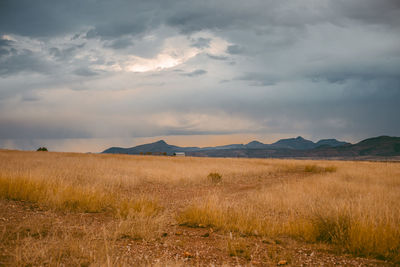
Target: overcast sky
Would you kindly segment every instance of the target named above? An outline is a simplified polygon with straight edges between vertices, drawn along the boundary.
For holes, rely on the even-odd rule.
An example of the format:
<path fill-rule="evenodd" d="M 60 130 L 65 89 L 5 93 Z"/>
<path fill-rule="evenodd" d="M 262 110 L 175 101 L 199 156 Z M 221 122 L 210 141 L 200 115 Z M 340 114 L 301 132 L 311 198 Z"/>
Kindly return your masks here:
<path fill-rule="evenodd" d="M 15 149 L 35 149 L 40 145 L 59 151 L 101 151 L 111 146 L 131 146 L 160 139 L 176 145 L 201 146 L 235 143 L 246 143 L 255 139 L 267 143 L 273 142 L 280 138 L 301 136 L 316 141 L 323 138 L 335 138 L 352 142 L 378 135 L 400 136 L 400 0 L 300 0 L 296 1 L 264 0 L 149 0 L 143 1 L 109 0 L 0 0 L 0 147 Z"/>

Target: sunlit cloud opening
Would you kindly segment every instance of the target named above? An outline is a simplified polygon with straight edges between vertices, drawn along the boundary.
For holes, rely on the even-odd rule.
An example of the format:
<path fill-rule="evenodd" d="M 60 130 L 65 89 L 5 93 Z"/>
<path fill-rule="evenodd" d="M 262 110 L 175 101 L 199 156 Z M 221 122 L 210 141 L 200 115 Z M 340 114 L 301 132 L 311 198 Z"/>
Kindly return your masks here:
<path fill-rule="evenodd" d="M 225 56 L 225 52 L 229 44 L 228 42 L 209 33 L 202 32 L 193 36 L 193 38 L 210 38 L 210 43 L 208 47 L 202 48 L 193 47 L 189 38 L 182 36 L 177 36 L 166 39 L 162 51 L 154 58 L 146 58 L 135 56 L 131 56 L 127 64 L 126 71 L 133 72 L 140 72 L 157 71 L 169 68 L 172 68 L 184 63 L 194 57 L 202 53 L 205 53 L 217 56 Z"/>
<path fill-rule="evenodd" d="M 127 71 L 132 72 L 141 72 L 156 71 L 174 67 L 179 65 L 183 63 L 189 59 L 195 56 L 199 53 L 197 50 L 193 49 L 194 50 L 184 54 L 185 55 L 175 57 L 171 55 L 167 54 L 159 54 L 156 58 L 152 59 L 146 59 L 138 57 L 134 57 L 134 63 L 126 68 Z"/>

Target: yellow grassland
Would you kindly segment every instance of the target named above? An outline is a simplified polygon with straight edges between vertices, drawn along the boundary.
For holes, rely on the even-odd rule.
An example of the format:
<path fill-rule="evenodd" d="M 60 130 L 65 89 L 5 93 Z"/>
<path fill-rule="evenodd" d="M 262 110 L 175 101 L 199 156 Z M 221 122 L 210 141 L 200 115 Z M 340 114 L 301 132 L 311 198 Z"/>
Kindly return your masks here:
<path fill-rule="evenodd" d="M 63 226 L 45 218 L 43 222 L 31 222 L 12 228 L 4 228 L 0 237 L 0 257 L 20 265 L 57 265 L 68 262 L 74 265 L 112 265 L 116 263 L 129 263 L 128 256 L 123 257 L 116 252 L 115 243 L 122 238 L 150 240 L 158 238 L 166 225 L 175 223 L 192 227 L 210 227 L 228 236 L 234 234 L 272 238 L 280 237 L 291 238 L 299 242 L 328 244 L 333 251 L 364 257 L 381 259 L 400 264 L 400 163 L 305 160 L 185 158 L 142 156 L 6 151 L 0 149 L 0 198 L 4 201 L 22 201 L 37 204 L 41 209 L 73 216 L 90 213 L 101 214 L 106 218 L 103 224 L 95 226 L 75 225 L 76 222 Z M 237 249 L 242 245 L 229 241 L 227 250 L 231 255 L 243 253 L 243 257 L 250 257 L 245 249 Z M 210 174 L 219 177 L 217 182 L 210 181 Z"/>

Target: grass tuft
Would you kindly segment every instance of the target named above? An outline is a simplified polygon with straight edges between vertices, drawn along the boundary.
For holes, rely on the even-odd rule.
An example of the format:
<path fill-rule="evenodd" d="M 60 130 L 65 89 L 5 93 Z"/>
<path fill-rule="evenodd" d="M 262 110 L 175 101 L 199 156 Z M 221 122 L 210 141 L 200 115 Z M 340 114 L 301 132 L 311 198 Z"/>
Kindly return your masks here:
<path fill-rule="evenodd" d="M 221 182 L 222 180 L 222 175 L 216 172 L 211 172 L 207 177 L 208 180 L 212 183 L 217 184 Z"/>
<path fill-rule="evenodd" d="M 314 165 L 305 165 L 304 170 L 304 172 L 309 173 L 325 173 L 336 172 L 337 168 L 338 167 L 333 166 L 329 166 L 323 167 L 319 166 L 312 164 Z"/>
<path fill-rule="evenodd" d="M 331 243 L 332 244 L 341 245 L 346 244 L 349 240 L 349 236 L 351 224 L 351 219 L 349 214 L 343 211 L 338 212 L 333 214 L 325 214 L 317 213 L 310 217 L 309 219 L 313 227 L 314 235 L 314 239 L 319 242 Z"/>
<path fill-rule="evenodd" d="M 226 232 L 237 232 L 243 235 L 251 236 L 254 235 L 259 235 L 268 231 L 268 225 L 267 221 L 259 220 L 256 215 L 250 212 L 244 213 L 241 209 L 236 210 L 232 207 L 228 206 L 220 207 L 217 203 L 215 199 L 210 199 L 206 204 L 190 206 L 177 216 L 177 220 L 180 225 L 184 225 L 190 227 L 212 227 L 218 230 L 222 230 Z"/>

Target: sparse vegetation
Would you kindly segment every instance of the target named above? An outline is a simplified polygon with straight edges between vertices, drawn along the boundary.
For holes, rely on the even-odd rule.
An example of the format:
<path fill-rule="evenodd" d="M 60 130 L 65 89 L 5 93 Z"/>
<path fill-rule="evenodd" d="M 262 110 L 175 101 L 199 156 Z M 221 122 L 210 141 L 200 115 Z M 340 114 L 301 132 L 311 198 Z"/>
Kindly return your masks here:
<path fill-rule="evenodd" d="M 252 249 L 250 244 L 241 239 L 237 240 L 229 239 L 228 238 L 227 245 L 228 252 L 230 256 L 241 257 L 245 258 L 247 260 L 251 260 Z"/>
<path fill-rule="evenodd" d="M 182 224 L 197 228 L 198 224 L 210 226 L 228 232 L 232 231 L 249 236 L 253 235 L 273 237 L 280 236 L 289 236 L 312 243 L 321 242 L 333 245 L 338 252 L 346 252 L 358 256 L 390 260 L 398 263 L 400 259 L 400 216 L 399 209 L 394 203 L 400 200 L 400 194 L 397 190 L 400 186 L 399 176 L 393 177 L 387 176 L 378 182 L 371 177 L 372 173 L 363 178 L 357 175 L 350 181 L 348 173 L 336 176 L 321 176 L 274 186 L 248 197 L 245 201 L 238 202 L 224 201 L 216 196 L 209 199 L 205 204 L 200 203 L 190 206 L 180 214 L 177 219 Z M 396 189 L 391 188 L 394 184 Z M 371 187 L 372 180 L 374 185 Z"/>
<path fill-rule="evenodd" d="M 0 177 L 0 198 L 21 201 L 28 201 L 34 203 L 38 203 L 50 208 L 63 211 L 84 212 L 92 213 L 93 212 L 111 212 L 120 217 L 125 218 L 129 216 L 132 212 L 145 214 L 150 216 L 162 209 L 157 203 L 149 200 L 142 199 L 134 200 L 130 200 L 107 191 L 96 188 L 80 187 L 58 183 L 52 181 L 48 181 L 17 177 Z"/>
<path fill-rule="evenodd" d="M 329 166 L 323 167 L 315 165 L 306 165 L 304 169 L 305 172 L 312 173 L 317 173 L 330 172 L 334 172 L 338 169 L 334 166 Z"/>
<path fill-rule="evenodd" d="M 39 151 L 43 151 L 47 152 L 49 150 L 45 147 L 40 147 L 36 150 Z"/>
<path fill-rule="evenodd" d="M 209 173 L 207 177 L 210 182 L 216 184 L 221 182 L 222 180 L 222 175 L 216 172 L 212 172 L 210 173 Z"/>
<path fill-rule="evenodd" d="M 386 260 L 395 264 L 400 263 L 400 165 L 395 163 L 383 163 L 287 160 L 182 158 L 173 157 L 77 154 L 69 153 L 47 153 L 0 151 L 0 228 L 0 265 L 60 265 L 64 264 L 85 265 L 112 265 L 118 262 L 122 265 L 156 264 L 158 259 L 138 258 L 142 253 L 130 252 L 141 247 L 142 251 L 153 250 L 172 251 L 171 255 L 181 255 L 178 260 L 173 256 L 167 259 L 178 265 L 188 260 L 202 262 L 202 247 L 210 245 L 211 240 L 219 240 L 212 244 L 218 248 L 220 263 L 245 264 L 251 261 L 275 265 L 282 260 L 295 265 L 302 260 L 297 258 L 295 243 L 277 244 L 279 240 L 292 240 L 304 246 L 322 246 L 339 260 L 343 253 L 356 256 Z M 219 236 L 212 236 L 216 230 Z M 209 183 L 203 183 L 206 177 Z"/>

